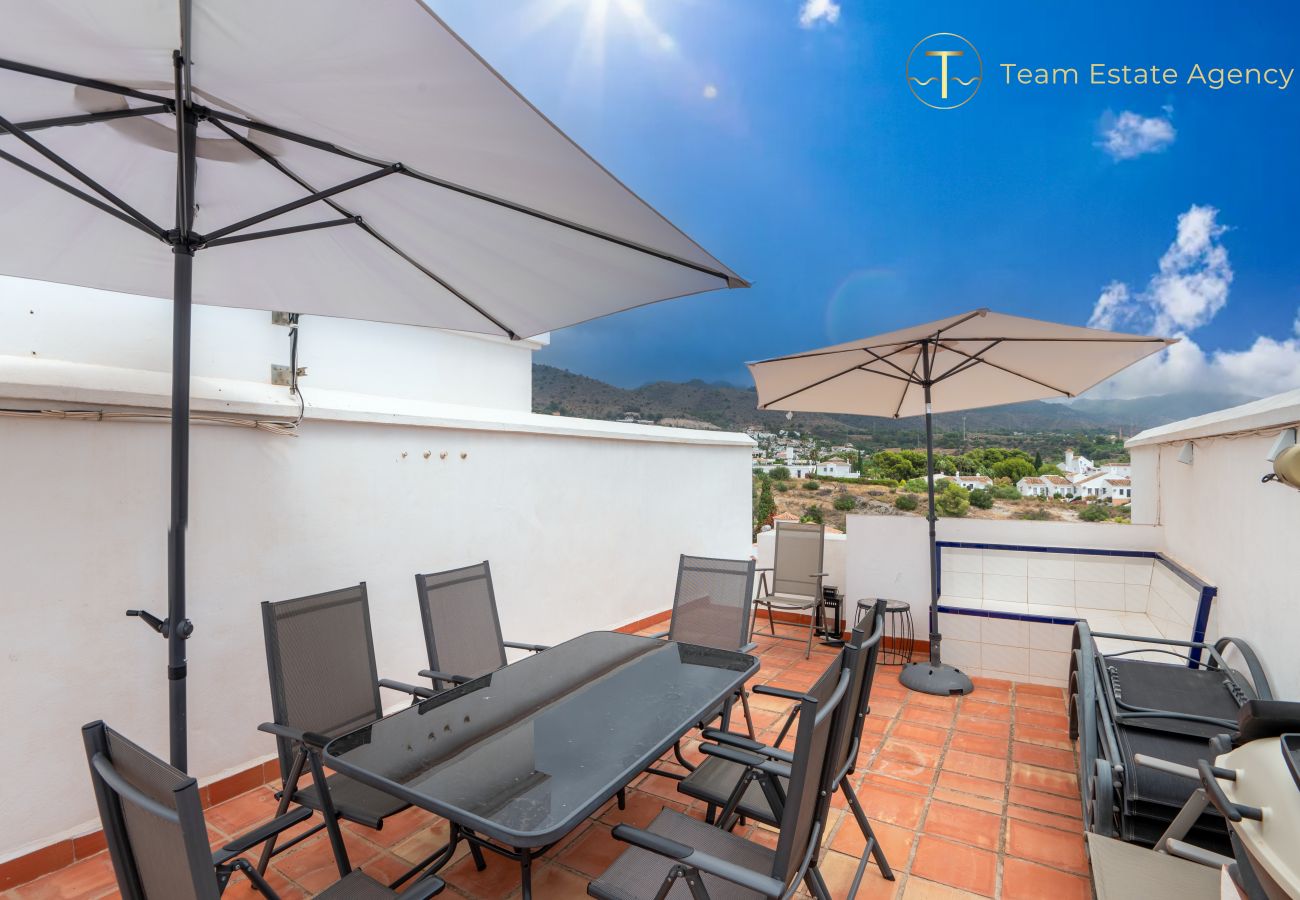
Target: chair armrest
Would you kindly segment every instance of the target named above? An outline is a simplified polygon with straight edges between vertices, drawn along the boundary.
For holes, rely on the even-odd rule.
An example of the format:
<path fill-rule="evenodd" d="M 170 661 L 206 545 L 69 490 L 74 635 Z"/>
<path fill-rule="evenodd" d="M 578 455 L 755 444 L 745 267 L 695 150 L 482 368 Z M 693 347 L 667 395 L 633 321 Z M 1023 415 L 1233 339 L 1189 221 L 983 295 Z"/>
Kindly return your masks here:
<path fill-rule="evenodd" d="M 253 830 L 233 839 L 213 853 L 214 865 L 220 865 L 258 845 L 289 828 L 311 817 L 313 811 L 310 807 L 300 806 Z"/>
<path fill-rule="evenodd" d="M 765 685 L 756 685 L 751 688 L 752 693 L 773 696 L 794 701 L 801 701 L 807 696 L 803 693 L 782 688 Z"/>
<path fill-rule="evenodd" d="M 739 648 L 740 652 L 745 653 L 750 653 L 757 649 L 757 645 L 756 642 L 750 642 Z"/>
<path fill-rule="evenodd" d="M 267 722 L 259 725 L 258 730 L 298 743 L 317 749 L 323 749 L 330 739 L 328 736 L 313 732 L 310 732 L 273 722 Z"/>
<path fill-rule="evenodd" d="M 789 778 L 791 774 L 790 766 L 782 762 L 778 762 L 756 754 L 725 745 L 702 743 L 699 747 L 700 752 L 708 756 L 712 756 L 756 770 L 768 775 Z"/>
<path fill-rule="evenodd" d="M 474 679 L 467 676 L 462 676 L 450 674 L 435 670 L 424 669 L 417 672 L 421 677 L 425 677 L 437 681 L 443 681 L 458 685 L 466 683 Z"/>
<path fill-rule="evenodd" d="M 784 893 L 784 885 L 775 879 L 713 856 L 646 830 L 620 823 L 613 828 L 612 835 L 617 839 L 656 854 L 675 860 L 709 874 L 757 892 L 768 898 L 778 898 Z"/>
<path fill-rule="evenodd" d="M 769 746 L 734 733 L 717 729 L 709 728 L 702 732 L 702 737 L 719 744 L 728 744 L 737 748 L 764 755 L 772 759 L 786 763 L 792 763 L 794 758 L 791 752 Z"/>
<path fill-rule="evenodd" d="M 550 649 L 550 646 L 528 643 L 523 643 L 504 640 L 502 642 L 504 647 L 515 649 L 525 650 L 536 653 Z"/>
<path fill-rule="evenodd" d="M 426 875 L 395 895 L 400 900 L 425 900 L 443 891 L 446 886 L 445 882 L 435 875 Z"/>
<path fill-rule="evenodd" d="M 380 687 L 391 689 L 425 699 L 435 696 L 436 692 L 431 689 L 417 686 L 384 678 L 381 678 L 378 683 Z"/>

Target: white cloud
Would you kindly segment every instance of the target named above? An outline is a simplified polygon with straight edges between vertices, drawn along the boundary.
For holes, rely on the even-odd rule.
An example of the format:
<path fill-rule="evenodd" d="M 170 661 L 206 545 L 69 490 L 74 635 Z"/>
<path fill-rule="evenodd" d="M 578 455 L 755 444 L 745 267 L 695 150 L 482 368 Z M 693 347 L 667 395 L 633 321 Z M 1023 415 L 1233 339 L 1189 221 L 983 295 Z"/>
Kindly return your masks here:
<path fill-rule="evenodd" d="M 840 4 L 834 0 L 804 0 L 799 13 L 799 25 L 804 28 L 811 28 L 821 20 L 829 24 L 834 24 L 838 22 L 841 10 Z"/>
<path fill-rule="evenodd" d="M 1260 336 L 1245 350 L 1204 350 L 1189 334 L 1210 322 L 1227 304 L 1233 273 L 1228 254 L 1220 239 L 1229 230 L 1218 221 L 1215 207 L 1194 205 L 1178 217 L 1176 237 L 1159 260 L 1158 269 L 1142 292 L 1135 292 L 1124 282 L 1112 281 L 1101 290 L 1088 325 L 1108 329 L 1121 327 L 1179 337 L 1181 342 L 1127 370 L 1098 388 L 1092 396 L 1137 397 L 1200 390 L 1262 396 L 1300 387 L 1300 309 L 1296 315 L 1291 335 L 1283 338 Z"/>
<path fill-rule="evenodd" d="M 702 95 L 705 99 L 712 100 L 718 98 L 718 89 L 716 85 L 710 83 L 705 85 L 702 90 Z"/>
<path fill-rule="evenodd" d="M 1101 141 L 1096 144 L 1117 161 L 1135 158 L 1148 153 L 1160 152 L 1173 143 L 1176 137 L 1176 131 L 1171 120 L 1172 109 L 1166 105 L 1164 117 L 1146 117 L 1132 111 L 1123 111 L 1117 117 L 1108 112 L 1101 118 Z"/>

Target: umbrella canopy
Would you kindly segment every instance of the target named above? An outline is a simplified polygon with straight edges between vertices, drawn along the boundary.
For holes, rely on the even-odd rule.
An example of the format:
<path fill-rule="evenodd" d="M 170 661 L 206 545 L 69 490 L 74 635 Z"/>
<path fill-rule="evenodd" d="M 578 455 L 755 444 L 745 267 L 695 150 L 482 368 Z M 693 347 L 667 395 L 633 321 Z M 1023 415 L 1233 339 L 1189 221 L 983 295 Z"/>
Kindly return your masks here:
<path fill-rule="evenodd" d="M 214 251 L 193 275 L 194 303 L 272 309 L 526 337 L 661 299 L 746 283 L 603 169 L 500 77 L 418 0 L 360 4 L 350 0 L 198 0 L 192 12 L 192 95 L 197 134 L 193 232 Z M 180 46 L 182 5 L 173 0 L 116 0 L 105 2 L 0 0 L 0 115 L 104 188 L 162 233 L 174 227 L 177 155 L 173 52 Z M 165 236 L 112 216 L 16 167 L 2 166 L 0 187 L 7 213 L 0 220 L 0 273 L 158 297 L 171 297 L 173 272 Z M 0 150 L 120 209 L 0 123 Z M 332 196 L 233 231 L 229 226 L 358 179 L 369 179 Z M 262 240 L 223 241 L 257 232 L 335 222 L 339 225 Z M 71 117 L 92 117 L 83 127 L 49 126 Z"/>
<path fill-rule="evenodd" d="M 950 412 L 1031 400 L 1075 397 L 1119 371 L 1176 341 L 1172 339 L 1117 333 L 979 310 L 855 341 L 748 364 L 759 393 L 759 409 L 847 413 L 898 418 L 926 413 L 925 385 L 928 365 L 932 412 Z"/>
<path fill-rule="evenodd" d="M 168 611 L 165 619 L 132 610 L 167 638 L 171 764 L 186 770 L 185 642 L 192 632 L 185 601 L 191 304 L 199 303 L 438 327 L 522 338 L 663 299 L 746 283 L 641 200 L 550 123 L 418 0 L 365 3 L 346 0 L 118 0 L 109 2 L 0 0 L 0 198 L 0 274 L 173 299 L 171 510 L 168 538 Z"/>
<path fill-rule="evenodd" d="M 930 661 L 905 667 L 900 677 L 908 687 L 934 694 L 968 693 L 973 687 L 966 674 L 942 664 L 938 623 L 938 557 L 936 544 L 932 413 L 956 411 L 1038 399 L 1074 397 L 1134 363 L 1177 341 L 1173 339 L 1110 332 L 979 310 L 856 341 L 748 364 L 759 394 L 759 408 L 899 417 L 925 414 L 926 426 L 930 576 Z"/>

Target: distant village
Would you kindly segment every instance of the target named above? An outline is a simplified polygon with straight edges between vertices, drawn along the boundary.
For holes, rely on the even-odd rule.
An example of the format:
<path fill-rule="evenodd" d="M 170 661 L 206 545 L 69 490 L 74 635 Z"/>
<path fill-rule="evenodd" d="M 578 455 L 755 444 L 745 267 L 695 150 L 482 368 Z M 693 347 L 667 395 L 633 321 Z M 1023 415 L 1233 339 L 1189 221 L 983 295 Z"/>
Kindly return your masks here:
<path fill-rule="evenodd" d="M 756 443 L 753 453 L 753 471 L 767 473 L 778 467 L 788 469 L 790 479 L 871 477 L 870 467 L 871 457 L 848 445 L 827 446 L 813 438 L 791 431 L 769 432 L 749 428 L 746 432 Z M 1026 474 L 1012 481 L 1021 496 L 1094 502 L 1108 501 L 1118 506 L 1129 504 L 1132 499 L 1132 469 L 1129 463 L 1098 463 L 1067 448 L 1062 461 L 1046 465 L 1035 474 Z M 936 472 L 936 483 L 949 480 L 968 490 L 989 490 L 995 483 L 995 477 L 973 471 L 964 472 Z M 936 458 L 963 459 L 960 451 L 936 448 Z M 900 453 L 896 448 L 882 453 Z"/>

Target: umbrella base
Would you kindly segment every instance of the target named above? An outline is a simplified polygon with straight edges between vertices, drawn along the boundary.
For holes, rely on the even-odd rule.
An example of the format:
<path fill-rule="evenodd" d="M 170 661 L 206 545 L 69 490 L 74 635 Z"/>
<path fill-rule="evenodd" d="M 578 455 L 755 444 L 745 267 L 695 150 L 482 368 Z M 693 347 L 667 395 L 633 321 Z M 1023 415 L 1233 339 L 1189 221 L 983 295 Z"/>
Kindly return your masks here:
<path fill-rule="evenodd" d="M 912 690 L 928 694 L 944 696 L 970 694 L 973 689 L 973 684 L 969 676 L 960 670 L 945 664 L 936 664 L 926 661 L 907 664 L 901 670 L 899 680 L 906 687 Z"/>

